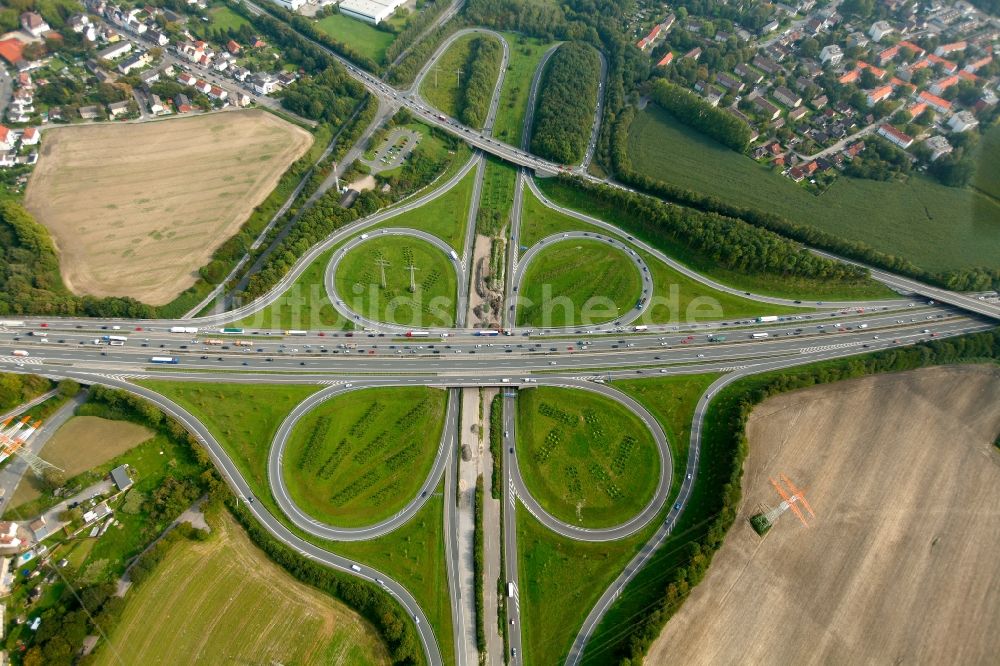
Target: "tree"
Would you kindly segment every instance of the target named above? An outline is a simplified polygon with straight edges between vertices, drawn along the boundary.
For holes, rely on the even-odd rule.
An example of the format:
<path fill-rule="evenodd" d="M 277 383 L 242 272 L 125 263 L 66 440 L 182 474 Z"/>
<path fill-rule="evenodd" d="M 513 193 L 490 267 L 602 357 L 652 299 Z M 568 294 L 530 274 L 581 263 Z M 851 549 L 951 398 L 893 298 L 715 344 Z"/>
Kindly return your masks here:
<path fill-rule="evenodd" d="M 79 383 L 70 379 L 66 379 L 59 382 L 58 386 L 58 390 L 61 396 L 68 398 L 74 398 L 79 392 L 81 387 Z"/>

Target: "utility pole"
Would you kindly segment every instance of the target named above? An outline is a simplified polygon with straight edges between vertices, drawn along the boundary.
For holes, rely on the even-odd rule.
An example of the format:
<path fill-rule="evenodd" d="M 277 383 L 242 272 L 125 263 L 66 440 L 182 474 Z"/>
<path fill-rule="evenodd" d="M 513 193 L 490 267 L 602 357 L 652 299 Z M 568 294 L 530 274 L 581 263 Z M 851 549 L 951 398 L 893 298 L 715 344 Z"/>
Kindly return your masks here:
<path fill-rule="evenodd" d="M 440 69 L 441 68 L 437 65 L 436 64 L 433 68 L 434 74 L 434 87 L 437 88 L 438 86 L 438 73 Z"/>
<path fill-rule="evenodd" d="M 457 78 L 457 87 L 460 88 L 461 84 L 461 76 L 463 72 L 460 68 L 455 70 L 455 71 Z"/>
<path fill-rule="evenodd" d="M 420 269 L 415 266 L 412 262 L 407 266 L 407 269 L 410 273 L 410 287 L 409 289 L 411 293 L 415 293 L 415 277 L 414 273 Z"/>
<path fill-rule="evenodd" d="M 386 281 L 385 272 L 385 268 L 391 264 L 388 261 L 380 258 L 375 261 L 380 266 L 381 280 L 381 287 L 383 290 L 387 288 Z"/>

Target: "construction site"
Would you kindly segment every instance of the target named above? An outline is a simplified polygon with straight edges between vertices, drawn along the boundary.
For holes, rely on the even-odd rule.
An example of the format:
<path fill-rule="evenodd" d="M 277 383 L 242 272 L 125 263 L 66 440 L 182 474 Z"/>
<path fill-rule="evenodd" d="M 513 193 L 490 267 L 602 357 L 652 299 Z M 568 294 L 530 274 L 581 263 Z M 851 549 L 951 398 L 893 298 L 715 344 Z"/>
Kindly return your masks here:
<path fill-rule="evenodd" d="M 1000 599 L 996 587 L 996 553 L 1000 551 L 1000 450 L 994 444 L 1000 429 L 1000 369 L 994 366 L 959 366 L 872 377 L 803 390 L 771 398 L 755 409 L 748 424 L 749 454 L 744 465 L 743 503 L 738 517 L 705 578 L 654 644 L 646 663 L 991 663 L 1000 651 L 1000 637 L 987 619 L 1000 615 Z"/>

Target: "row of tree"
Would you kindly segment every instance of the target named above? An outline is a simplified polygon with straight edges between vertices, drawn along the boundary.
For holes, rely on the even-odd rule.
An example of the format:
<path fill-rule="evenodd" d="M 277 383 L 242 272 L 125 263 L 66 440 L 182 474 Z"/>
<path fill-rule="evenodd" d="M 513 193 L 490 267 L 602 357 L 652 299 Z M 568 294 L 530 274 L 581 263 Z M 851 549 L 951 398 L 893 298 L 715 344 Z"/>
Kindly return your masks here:
<path fill-rule="evenodd" d="M 693 128 L 738 152 L 744 152 L 752 139 L 751 130 L 745 122 L 723 109 L 712 106 L 696 95 L 680 87 L 661 79 L 654 82 L 651 89 L 650 96 L 656 103 L 676 117 L 681 122 Z"/>
<path fill-rule="evenodd" d="M 710 484 L 703 494 L 710 506 L 702 507 L 703 515 L 713 517 L 700 528 L 687 546 L 686 557 L 670 571 L 656 605 L 630 625 L 617 628 L 620 632 L 613 647 L 612 663 L 628 666 L 640 664 L 653 641 L 658 637 L 667 621 L 680 609 L 692 590 L 702 579 L 737 514 L 741 496 L 742 465 L 748 450 L 746 423 L 754 407 L 773 395 L 812 386 L 882 373 L 906 371 L 929 366 L 982 360 L 987 361 L 1000 359 L 1000 328 L 985 332 L 877 352 L 864 356 L 780 371 L 763 378 L 752 377 L 725 388 L 709 408 L 702 451 L 702 468 L 711 468 L 712 474 L 699 475 L 699 482 Z"/>
<path fill-rule="evenodd" d="M 663 246 L 679 245 L 717 265 L 746 274 L 760 274 L 855 283 L 863 281 L 867 273 L 864 269 L 820 257 L 778 234 L 731 217 L 668 204 L 655 198 L 614 187 L 589 183 L 577 178 L 561 176 L 562 182 L 576 189 L 594 208 L 615 212 L 615 220 L 618 225 L 649 238 Z"/>
<path fill-rule="evenodd" d="M 385 54 L 386 60 L 390 65 L 409 48 L 420 41 L 425 31 L 451 4 L 448 0 L 435 0 L 424 4 L 422 9 L 409 17 L 405 26 L 387 48 Z"/>
<path fill-rule="evenodd" d="M 593 125 L 601 70 L 600 58 L 592 47 L 582 42 L 569 42 L 560 46 L 551 58 L 543 78 L 540 98 L 535 112 L 531 143 L 531 152 L 553 161 L 566 164 L 579 162 L 585 154 Z"/>
<path fill-rule="evenodd" d="M 0 373 L 0 411 L 5 411 L 31 400 L 51 389 L 52 383 L 47 379 L 34 375 L 26 375 L 10 373 Z"/>
<path fill-rule="evenodd" d="M 474 128 L 482 128 L 485 124 L 497 79 L 502 58 L 502 48 L 498 40 L 490 36 L 480 36 L 473 40 L 465 66 L 465 70 L 468 74 L 465 84 L 460 93 L 458 116 L 462 123 Z"/>

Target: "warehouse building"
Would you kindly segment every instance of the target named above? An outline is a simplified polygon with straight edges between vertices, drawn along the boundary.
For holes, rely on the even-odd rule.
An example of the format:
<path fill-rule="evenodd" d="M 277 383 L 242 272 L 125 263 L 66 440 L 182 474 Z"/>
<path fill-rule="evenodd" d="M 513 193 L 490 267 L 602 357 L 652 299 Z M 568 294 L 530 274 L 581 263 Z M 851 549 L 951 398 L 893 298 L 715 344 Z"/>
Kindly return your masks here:
<path fill-rule="evenodd" d="M 393 15 L 396 9 L 404 4 L 406 0 L 343 0 L 339 6 L 340 12 L 346 16 L 372 24 L 376 24 Z"/>

